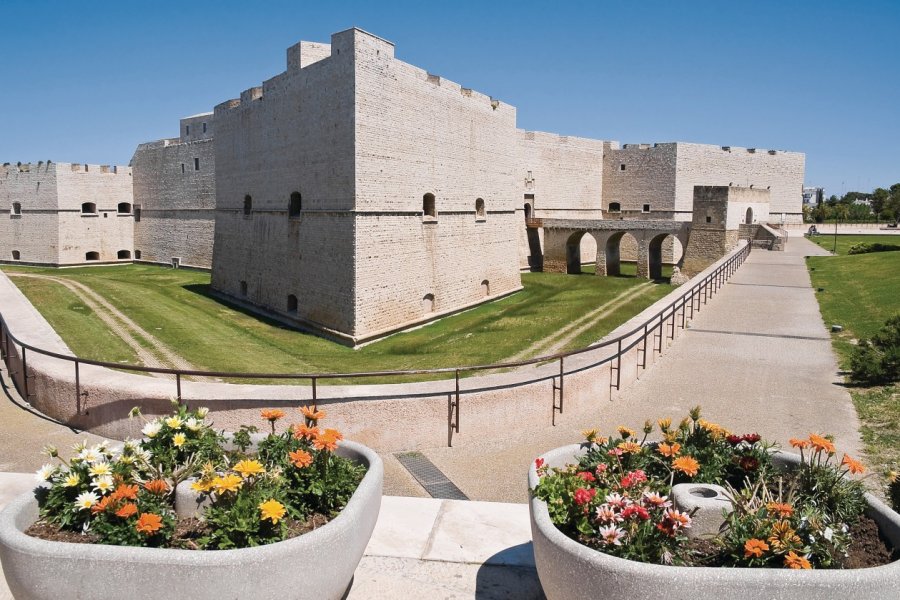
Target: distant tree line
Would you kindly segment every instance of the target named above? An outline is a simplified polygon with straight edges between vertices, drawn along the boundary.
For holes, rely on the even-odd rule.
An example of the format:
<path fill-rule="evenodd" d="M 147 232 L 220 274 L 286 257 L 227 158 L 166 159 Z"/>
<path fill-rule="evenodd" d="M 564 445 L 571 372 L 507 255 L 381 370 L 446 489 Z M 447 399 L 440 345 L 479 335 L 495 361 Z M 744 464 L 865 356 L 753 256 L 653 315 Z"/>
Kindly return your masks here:
<path fill-rule="evenodd" d="M 900 183 L 896 183 L 887 189 L 880 187 L 869 193 L 853 191 L 847 193 L 841 197 L 834 195 L 814 206 L 803 205 L 804 217 L 806 222 L 822 223 L 831 220 L 837 220 L 847 222 L 892 222 L 896 225 L 900 219 Z"/>

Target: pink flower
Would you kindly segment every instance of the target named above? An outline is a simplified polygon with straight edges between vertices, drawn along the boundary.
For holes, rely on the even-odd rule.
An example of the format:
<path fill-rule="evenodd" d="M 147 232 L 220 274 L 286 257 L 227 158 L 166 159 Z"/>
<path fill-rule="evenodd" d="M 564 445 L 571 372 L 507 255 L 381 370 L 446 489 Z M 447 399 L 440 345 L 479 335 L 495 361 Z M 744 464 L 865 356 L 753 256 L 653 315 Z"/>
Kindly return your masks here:
<path fill-rule="evenodd" d="M 621 522 L 624 518 L 618 513 L 608 504 L 603 504 L 596 509 L 595 514 L 597 520 L 601 522 L 608 523 Z"/>
<path fill-rule="evenodd" d="M 644 492 L 643 497 L 643 501 L 645 505 L 657 508 L 666 508 L 672 505 L 670 501 L 668 501 L 668 496 L 662 496 L 654 492 Z"/>
<path fill-rule="evenodd" d="M 613 448 L 607 451 L 608 455 L 613 456 L 621 456 L 625 453 L 622 449 L 618 448 Z"/>
<path fill-rule="evenodd" d="M 617 508 L 623 508 L 630 503 L 627 499 L 622 497 L 619 493 L 611 493 L 606 496 L 606 502 L 610 505 Z"/>
<path fill-rule="evenodd" d="M 600 463 L 596 468 L 595 473 L 599 476 L 600 476 L 607 471 L 608 467 L 609 466 L 604 463 Z"/>
<path fill-rule="evenodd" d="M 633 485 L 647 481 L 646 473 L 642 470 L 638 469 L 627 474 L 621 479 L 620 483 L 621 487 L 627 488 Z"/>
<path fill-rule="evenodd" d="M 574 498 L 575 502 L 579 507 L 590 502 L 593 500 L 596 494 L 597 490 L 592 488 L 588 489 L 584 488 L 579 488 L 575 490 Z"/>
<path fill-rule="evenodd" d="M 611 525 L 611 526 L 598 528 L 598 532 L 602 540 L 605 545 L 613 545 L 620 546 L 622 545 L 621 541 L 625 534 L 625 532 L 620 528 Z"/>

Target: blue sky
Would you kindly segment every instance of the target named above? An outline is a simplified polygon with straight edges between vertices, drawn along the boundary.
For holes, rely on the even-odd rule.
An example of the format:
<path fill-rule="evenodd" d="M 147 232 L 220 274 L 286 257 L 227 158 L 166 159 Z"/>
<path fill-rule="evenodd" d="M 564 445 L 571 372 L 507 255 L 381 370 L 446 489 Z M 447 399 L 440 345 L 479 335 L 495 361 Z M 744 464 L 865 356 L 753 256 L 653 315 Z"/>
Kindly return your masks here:
<path fill-rule="evenodd" d="M 900 183 L 900 1 L 715 1 L 471 2 L 164 2 L 0 2 L 0 8 L 0 56 L 4 56 L 0 93 L 0 162 L 54 161 L 127 164 L 137 143 L 177 135 L 177 118 L 204 111 L 284 70 L 285 48 L 300 40 L 327 41 L 332 33 L 355 25 L 395 42 L 398 58 L 517 106 L 519 127 L 624 142 L 684 141 L 801 151 L 807 154 L 806 183 L 825 186 L 828 194 Z"/>

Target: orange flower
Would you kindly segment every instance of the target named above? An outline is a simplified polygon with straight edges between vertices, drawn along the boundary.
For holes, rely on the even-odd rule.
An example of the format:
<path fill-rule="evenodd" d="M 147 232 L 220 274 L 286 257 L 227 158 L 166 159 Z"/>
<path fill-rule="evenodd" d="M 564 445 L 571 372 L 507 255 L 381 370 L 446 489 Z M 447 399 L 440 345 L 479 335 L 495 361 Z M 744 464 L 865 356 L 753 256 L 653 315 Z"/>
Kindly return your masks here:
<path fill-rule="evenodd" d="M 169 486 L 164 480 L 160 479 L 156 479 L 148 481 L 144 484 L 144 488 L 149 492 L 156 495 L 160 495 L 164 494 L 169 491 Z"/>
<path fill-rule="evenodd" d="M 120 484 L 112 494 L 113 499 L 134 500 L 137 498 L 138 490 L 138 485 L 132 485 Z"/>
<path fill-rule="evenodd" d="M 791 547 L 798 547 L 802 543 L 801 539 L 797 536 L 795 531 L 787 521 L 779 521 L 772 526 L 771 534 L 767 541 L 777 550 L 785 550 Z"/>
<path fill-rule="evenodd" d="M 792 447 L 797 448 L 804 449 L 809 447 L 810 443 L 808 440 L 795 438 L 790 438 L 789 442 Z"/>
<path fill-rule="evenodd" d="M 810 434 L 809 440 L 816 451 L 823 451 L 829 454 L 833 454 L 835 451 L 835 446 L 832 441 L 823 436 L 815 434 Z"/>
<path fill-rule="evenodd" d="M 631 429 L 621 425 L 617 427 L 617 431 L 623 439 L 628 439 L 629 437 L 636 438 L 636 432 L 632 429 Z"/>
<path fill-rule="evenodd" d="M 289 452 L 289 457 L 293 465 L 298 468 L 303 468 L 310 465 L 312 462 L 312 455 L 309 453 L 301 449 L 297 449 L 299 450 L 293 452 Z"/>
<path fill-rule="evenodd" d="M 95 504 L 91 507 L 91 511 L 93 514 L 97 514 L 106 510 L 114 500 L 111 495 L 103 497 Z"/>
<path fill-rule="evenodd" d="M 624 453 L 631 453 L 635 454 L 640 453 L 642 448 L 640 444 L 630 441 L 625 441 L 627 442 L 622 442 L 617 445 L 617 448 L 621 449 Z"/>
<path fill-rule="evenodd" d="M 766 504 L 766 508 L 768 512 L 775 514 L 783 518 L 790 517 L 793 513 L 793 508 L 790 504 L 782 503 L 771 502 Z"/>
<path fill-rule="evenodd" d="M 162 525 L 162 520 L 160 516 L 152 513 L 142 513 L 139 517 L 135 525 L 137 531 L 146 535 L 149 536 L 161 529 Z"/>
<path fill-rule="evenodd" d="M 673 462 L 673 468 L 691 477 L 697 474 L 700 466 L 697 460 L 689 456 L 677 457 Z"/>
<path fill-rule="evenodd" d="M 313 439 L 317 437 L 321 431 L 316 427 L 310 427 L 304 424 L 300 424 L 298 425 L 294 425 L 293 430 L 293 436 L 297 439 Z"/>
<path fill-rule="evenodd" d="M 844 455 L 841 464 L 847 467 L 849 472 L 853 474 L 860 474 L 865 472 L 865 467 L 860 461 L 856 460 L 845 454 Z"/>
<path fill-rule="evenodd" d="M 750 539 L 745 542 L 744 546 L 745 558 L 751 558 L 755 557 L 757 558 L 762 557 L 764 553 L 770 549 L 768 544 L 765 541 L 757 539 Z"/>
<path fill-rule="evenodd" d="M 317 450 L 335 451 L 337 447 L 337 442 L 343 439 L 343 436 L 337 430 L 331 429 L 326 429 L 312 441 L 314 446 Z"/>
<path fill-rule="evenodd" d="M 281 410 L 277 409 L 267 409 L 260 412 L 262 418 L 274 423 L 276 421 L 280 419 L 285 417 L 285 413 Z"/>
<path fill-rule="evenodd" d="M 679 453 L 681 448 L 680 444 L 676 443 L 670 444 L 666 443 L 662 443 L 658 445 L 657 450 L 660 454 L 666 457 L 674 457 Z"/>
<path fill-rule="evenodd" d="M 315 407 L 304 406 L 300 409 L 302 413 L 305 417 L 311 421 L 315 422 L 321 419 L 325 418 L 327 412 L 319 410 Z"/>
<path fill-rule="evenodd" d="M 805 557 L 798 555 L 792 550 L 785 555 L 785 566 L 791 569 L 812 569 L 810 562 Z"/>
<path fill-rule="evenodd" d="M 138 510 L 136 504 L 132 503 L 125 503 L 120 509 L 115 512 L 116 516 L 123 518 L 127 518 L 137 514 Z"/>

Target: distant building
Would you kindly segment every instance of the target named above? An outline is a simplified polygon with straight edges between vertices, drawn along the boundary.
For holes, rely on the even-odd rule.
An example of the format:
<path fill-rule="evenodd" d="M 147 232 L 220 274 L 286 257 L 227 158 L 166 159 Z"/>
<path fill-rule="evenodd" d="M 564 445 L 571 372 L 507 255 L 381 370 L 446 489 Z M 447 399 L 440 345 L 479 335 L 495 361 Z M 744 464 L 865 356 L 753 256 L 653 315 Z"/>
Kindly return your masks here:
<path fill-rule="evenodd" d="M 802 190 L 803 206 L 815 206 L 824 201 L 825 197 L 824 188 L 818 187 L 803 187 Z"/>

